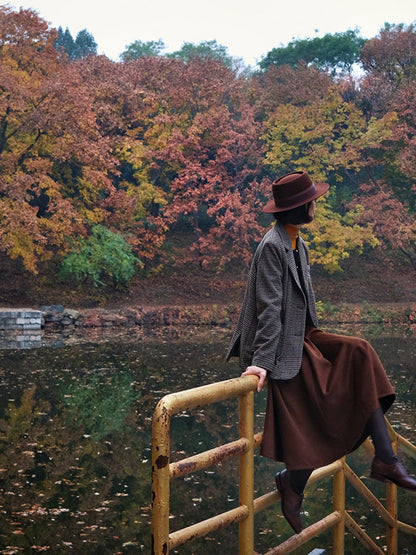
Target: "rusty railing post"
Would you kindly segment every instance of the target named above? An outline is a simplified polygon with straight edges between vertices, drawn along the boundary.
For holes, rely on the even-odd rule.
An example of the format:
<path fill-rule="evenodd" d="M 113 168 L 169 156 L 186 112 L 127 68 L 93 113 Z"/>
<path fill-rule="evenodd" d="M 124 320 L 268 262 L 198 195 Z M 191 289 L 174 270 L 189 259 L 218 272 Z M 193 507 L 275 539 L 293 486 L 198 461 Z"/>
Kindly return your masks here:
<path fill-rule="evenodd" d="M 386 533 L 387 539 L 387 551 L 388 555 L 398 555 L 398 509 L 397 486 L 392 483 L 386 483 L 386 509 L 393 518 L 394 522 L 393 526 L 391 526 L 387 523 L 386 527 L 387 527 Z M 389 423 L 388 425 L 390 434 L 392 441 L 392 446 L 395 453 L 397 453 L 398 442 L 396 433 Z"/>
<path fill-rule="evenodd" d="M 345 456 L 342 459 L 342 466 L 340 470 L 333 475 L 333 510 L 339 512 L 341 516 L 340 520 L 334 525 L 333 532 L 333 555 L 344 555 L 345 521 L 345 488 L 346 484 L 345 471 Z"/>
<path fill-rule="evenodd" d="M 170 422 L 170 416 L 167 404 L 162 399 L 157 406 L 153 416 L 153 430 L 152 469 L 153 473 L 152 488 L 152 527 L 151 531 L 152 551 L 152 555 L 167 555 L 169 552 L 169 515 L 170 477 L 169 473 L 170 451 L 170 440 L 169 436 Z"/>
<path fill-rule="evenodd" d="M 254 492 L 254 395 L 253 390 L 239 396 L 239 434 L 240 438 L 245 437 L 249 442 L 249 447 L 246 452 L 239 457 L 239 499 L 240 505 L 245 505 L 249 512 L 248 517 L 239 523 L 239 555 L 252 555 L 254 550 L 254 504 L 253 500 Z"/>

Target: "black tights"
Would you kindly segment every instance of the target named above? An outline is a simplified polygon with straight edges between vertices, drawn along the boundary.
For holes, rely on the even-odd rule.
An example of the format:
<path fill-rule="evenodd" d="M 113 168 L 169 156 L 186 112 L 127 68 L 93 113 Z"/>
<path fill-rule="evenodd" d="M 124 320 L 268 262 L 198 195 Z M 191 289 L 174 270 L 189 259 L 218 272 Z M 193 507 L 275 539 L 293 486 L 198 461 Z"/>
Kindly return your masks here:
<path fill-rule="evenodd" d="M 369 435 L 371 436 L 375 450 L 376 457 L 387 464 L 391 464 L 396 463 L 397 459 L 392 448 L 391 442 L 386 425 L 382 408 L 380 406 L 370 417 L 366 425 L 364 434 L 360 443 Z M 313 470 L 311 469 L 302 469 L 289 471 L 289 478 L 291 489 L 298 494 L 302 493 Z"/>
<path fill-rule="evenodd" d="M 382 409 L 379 407 L 371 416 L 367 422 L 365 430 L 366 434 L 371 436 L 375 451 L 376 457 L 386 464 L 392 464 L 398 460 L 393 450 L 387 427 Z"/>

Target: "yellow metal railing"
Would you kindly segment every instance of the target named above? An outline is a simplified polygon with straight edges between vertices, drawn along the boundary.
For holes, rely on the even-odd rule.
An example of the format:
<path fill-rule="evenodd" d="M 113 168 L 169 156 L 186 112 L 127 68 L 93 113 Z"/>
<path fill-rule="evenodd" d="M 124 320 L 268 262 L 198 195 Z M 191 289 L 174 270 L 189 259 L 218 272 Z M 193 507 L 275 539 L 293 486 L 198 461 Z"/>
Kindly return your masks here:
<path fill-rule="evenodd" d="M 254 434 L 254 394 L 259 380 L 254 376 L 237 378 L 167 395 L 159 401 L 153 416 L 152 467 L 152 554 L 163 555 L 182 544 L 238 522 L 239 526 L 239 555 L 252 555 L 254 551 L 254 514 L 272 505 L 280 499 L 280 493 L 275 490 L 254 500 L 254 449 L 261 444 L 262 433 Z M 308 482 L 308 486 L 328 476 L 333 476 L 333 512 L 269 551 L 266 555 L 289 553 L 329 528 L 333 528 L 333 555 L 340 555 L 344 553 L 345 526 L 371 553 L 386 555 L 352 518 L 345 509 L 345 483 L 349 481 L 386 523 L 387 531 L 387 555 L 398 555 L 398 531 L 416 535 L 416 527 L 399 521 L 397 513 L 397 486 L 387 483 L 386 508 L 371 492 L 347 464 L 345 457 L 327 466 L 314 470 Z M 239 506 L 231 510 L 169 534 L 169 514 L 170 480 L 218 463 L 235 456 L 239 456 Z M 177 462 L 170 462 L 170 424 L 172 416 L 181 412 L 235 397 L 239 397 L 239 439 Z M 395 450 L 399 446 L 410 456 L 416 459 L 416 447 L 397 434 L 388 423 L 390 436 Z M 368 439 L 364 445 L 373 456 L 373 448 Z"/>

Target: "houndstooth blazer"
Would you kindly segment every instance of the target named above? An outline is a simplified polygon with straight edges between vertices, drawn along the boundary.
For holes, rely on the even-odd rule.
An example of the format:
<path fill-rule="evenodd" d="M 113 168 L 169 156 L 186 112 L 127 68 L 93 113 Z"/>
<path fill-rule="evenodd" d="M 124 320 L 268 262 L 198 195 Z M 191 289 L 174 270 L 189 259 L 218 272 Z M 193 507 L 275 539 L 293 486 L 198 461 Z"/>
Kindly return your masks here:
<path fill-rule="evenodd" d="M 233 356 L 239 356 L 241 371 L 245 370 L 247 366 L 255 365 L 267 370 L 269 377 L 276 379 L 291 379 L 300 371 L 306 321 L 308 309 L 313 325 L 318 326 L 314 294 L 312 286 L 307 246 L 300 237 L 298 243 L 304 286 L 304 291 L 301 285 L 297 271 L 290 238 L 282 225 L 277 222 L 265 235 L 255 253 L 250 270 L 245 295 L 237 325 L 227 353 L 227 361 Z"/>

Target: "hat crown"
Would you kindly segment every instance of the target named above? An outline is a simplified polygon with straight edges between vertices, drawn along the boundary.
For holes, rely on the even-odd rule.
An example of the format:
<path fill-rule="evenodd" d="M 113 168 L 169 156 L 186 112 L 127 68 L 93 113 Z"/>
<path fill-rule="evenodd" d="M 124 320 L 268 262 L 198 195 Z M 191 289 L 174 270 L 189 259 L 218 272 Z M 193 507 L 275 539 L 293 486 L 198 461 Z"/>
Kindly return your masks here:
<path fill-rule="evenodd" d="M 273 201 L 269 201 L 264 210 L 266 212 L 278 212 L 293 209 L 308 203 L 325 193 L 329 189 L 329 184 L 315 184 L 306 172 L 302 171 L 298 171 L 287 174 L 279 178 L 274 182 L 272 187 L 273 197 Z"/>

